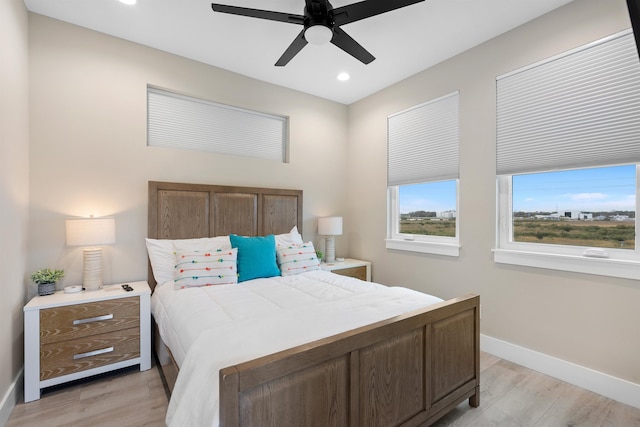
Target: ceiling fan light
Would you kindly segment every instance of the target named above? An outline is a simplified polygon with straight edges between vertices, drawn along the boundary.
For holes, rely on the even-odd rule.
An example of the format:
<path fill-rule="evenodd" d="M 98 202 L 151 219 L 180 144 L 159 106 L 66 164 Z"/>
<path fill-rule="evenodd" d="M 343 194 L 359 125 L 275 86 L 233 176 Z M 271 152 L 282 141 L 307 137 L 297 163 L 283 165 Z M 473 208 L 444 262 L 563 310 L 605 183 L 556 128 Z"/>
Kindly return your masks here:
<path fill-rule="evenodd" d="M 325 44 L 331 41 L 333 35 L 333 31 L 329 28 L 323 25 L 315 25 L 306 29 L 304 35 L 305 38 L 308 43 L 318 45 Z"/>

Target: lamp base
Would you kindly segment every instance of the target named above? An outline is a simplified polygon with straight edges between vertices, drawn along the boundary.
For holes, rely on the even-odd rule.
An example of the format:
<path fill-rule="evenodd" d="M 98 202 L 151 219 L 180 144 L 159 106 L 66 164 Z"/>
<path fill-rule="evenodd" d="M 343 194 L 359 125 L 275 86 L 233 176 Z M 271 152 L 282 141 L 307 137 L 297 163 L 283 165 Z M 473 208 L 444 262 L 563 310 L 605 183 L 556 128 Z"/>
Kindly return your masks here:
<path fill-rule="evenodd" d="M 335 241 L 334 236 L 328 236 L 326 237 L 325 248 L 325 262 L 328 263 L 334 263 L 335 261 Z"/>
<path fill-rule="evenodd" d="M 101 289 L 103 284 L 102 279 L 102 248 L 85 248 L 83 251 L 83 286 L 86 291 L 93 291 Z"/>

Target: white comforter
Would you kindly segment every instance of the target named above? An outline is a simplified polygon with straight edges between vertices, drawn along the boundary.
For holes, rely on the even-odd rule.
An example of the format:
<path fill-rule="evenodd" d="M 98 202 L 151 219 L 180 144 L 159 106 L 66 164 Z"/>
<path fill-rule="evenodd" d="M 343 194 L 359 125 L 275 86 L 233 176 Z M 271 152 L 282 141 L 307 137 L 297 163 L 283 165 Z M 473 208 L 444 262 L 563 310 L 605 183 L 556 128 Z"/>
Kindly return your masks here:
<path fill-rule="evenodd" d="M 152 310 L 164 341 L 170 348 L 181 369 L 169 405 L 166 420 L 168 426 L 218 426 L 219 410 L 218 388 L 219 384 L 218 372 L 222 368 L 382 320 L 442 301 L 441 299 L 404 288 L 390 287 L 320 271 L 315 271 L 293 276 L 253 280 L 239 284 L 187 289 L 176 291 L 168 284 L 157 287 L 152 297 Z"/>

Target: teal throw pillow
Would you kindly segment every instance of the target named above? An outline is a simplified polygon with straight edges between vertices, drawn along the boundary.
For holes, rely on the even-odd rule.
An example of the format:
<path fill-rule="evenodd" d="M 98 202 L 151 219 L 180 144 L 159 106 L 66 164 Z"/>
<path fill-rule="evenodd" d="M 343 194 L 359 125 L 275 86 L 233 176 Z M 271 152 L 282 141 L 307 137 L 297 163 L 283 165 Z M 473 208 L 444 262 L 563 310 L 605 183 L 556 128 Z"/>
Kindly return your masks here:
<path fill-rule="evenodd" d="M 241 282 L 258 278 L 264 278 L 276 276 L 280 276 L 281 272 L 277 264 L 276 257 L 275 239 L 274 235 L 254 237 L 245 237 L 232 234 L 228 237 L 230 237 L 231 246 L 238 249 L 237 262 L 238 282 Z"/>

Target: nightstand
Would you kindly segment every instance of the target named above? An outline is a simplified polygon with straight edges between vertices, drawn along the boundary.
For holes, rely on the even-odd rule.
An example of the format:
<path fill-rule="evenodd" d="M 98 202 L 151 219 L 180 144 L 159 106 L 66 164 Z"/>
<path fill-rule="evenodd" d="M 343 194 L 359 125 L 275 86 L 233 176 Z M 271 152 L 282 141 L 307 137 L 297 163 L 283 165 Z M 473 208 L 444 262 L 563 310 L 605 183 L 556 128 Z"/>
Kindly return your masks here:
<path fill-rule="evenodd" d="M 331 263 L 321 263 L 321 269 L 345 276 L 354 277 L 362 280 L 371 281 L 371 262 L 348 258 L 343 261 Z"/>
<path fill-rule="evenodd" d="M 151 358 L 150 289 L 147 282 L 129 282 L 132 291 L 127 292 L 119 285 L 107 285 L 96 291 L 83 291 L 69 294 L 59 291 L 51 295 L 34 297 L 24 308 L 25 386 L 25 403 L 39 399 L 41 389 L 55 385 L 134 365 L 140 365 L 140 371 L 151 369 Z"/>

